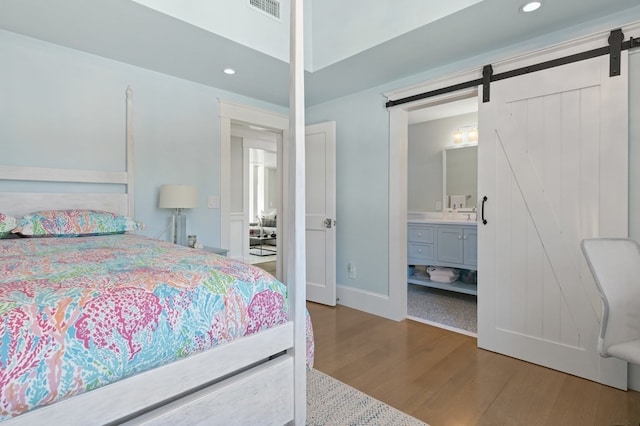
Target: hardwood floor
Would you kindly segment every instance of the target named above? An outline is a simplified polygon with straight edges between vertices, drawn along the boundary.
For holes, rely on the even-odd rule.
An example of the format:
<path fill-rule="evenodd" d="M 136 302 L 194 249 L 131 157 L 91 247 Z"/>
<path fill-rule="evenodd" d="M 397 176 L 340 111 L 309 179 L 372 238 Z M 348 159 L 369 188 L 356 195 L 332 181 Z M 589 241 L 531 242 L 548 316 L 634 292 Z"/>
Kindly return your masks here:
<path fill-rule="evenodd" d="M 640 393 L 633 391 L 624 392 L 586 380 L 477 348 L 475 338 L 451 332 L 409 320 L 395 322 L 341 306 L 331 307 L 308 302 L 308 308 L 313 322 L 315 339 L 315 368 L 433 426 L 456 425 L 640 425 Z"/>
<path fill-rule="evenodd" d="M 268 272 L 275 277 L 276 273 L 276 261 L 274 260 L 275 261 L 271 261 L 259 263 L 255 263 L 254 265 L 261 268 Z"/>

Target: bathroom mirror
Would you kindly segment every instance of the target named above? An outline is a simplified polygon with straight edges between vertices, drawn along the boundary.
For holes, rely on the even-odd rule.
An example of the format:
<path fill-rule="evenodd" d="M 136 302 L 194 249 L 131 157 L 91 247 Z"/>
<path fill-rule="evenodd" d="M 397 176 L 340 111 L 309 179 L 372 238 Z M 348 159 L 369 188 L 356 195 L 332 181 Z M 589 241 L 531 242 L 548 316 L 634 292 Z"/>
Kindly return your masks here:
<path fill-rule="evenodd" d="M 477 144 L 472 145 L 448 146 L 442 151 L 443 167 L 443 208 L 454 208 L 452 204 L 452 196 L 465 196 L 463 208 L 470 209 L 477 207 Z M 456 202 L 460 203 L 460 198 L 458 197 Z M 460 208 L 460 204 L 456 204 L 456 208 Z"/>

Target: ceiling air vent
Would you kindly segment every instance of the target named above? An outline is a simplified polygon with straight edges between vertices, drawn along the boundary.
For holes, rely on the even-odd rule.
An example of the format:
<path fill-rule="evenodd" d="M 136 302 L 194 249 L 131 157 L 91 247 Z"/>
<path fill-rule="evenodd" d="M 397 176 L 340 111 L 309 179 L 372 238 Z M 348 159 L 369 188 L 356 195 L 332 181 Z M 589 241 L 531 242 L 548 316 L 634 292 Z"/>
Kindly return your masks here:
<path fill-rule="evenodd" d="M 280 20 L 280 2 L 276 0 L 248 0 L 249 6 L 275 19 Z"/>

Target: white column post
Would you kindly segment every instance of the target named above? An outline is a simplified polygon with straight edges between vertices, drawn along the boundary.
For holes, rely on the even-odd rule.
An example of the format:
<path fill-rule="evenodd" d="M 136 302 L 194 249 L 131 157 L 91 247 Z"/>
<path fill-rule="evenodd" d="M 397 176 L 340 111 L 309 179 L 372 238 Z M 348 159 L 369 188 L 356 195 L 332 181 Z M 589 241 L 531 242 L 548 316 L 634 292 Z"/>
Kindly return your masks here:
<path fill-rule="evenodd" d="M 290 64 L 289 145 L 288 167 L 290 172 L 287 191 L 289 201 L 287 206 L 289 222 L 291 232 L 287 234 L 288 255 L 286 261 L 286 275 L 290 301 L 289 312 L 294 321 L 294 350 L 295 354 L 294 383 L 295 402 L 294 413 L 294 424 L 303 426 L 306 422 L 306 346 L 305 324 L 306 280 L 305 225 L 305 143 L 304 94 L 303 13 L 303 0 L 291 0 Z"/>

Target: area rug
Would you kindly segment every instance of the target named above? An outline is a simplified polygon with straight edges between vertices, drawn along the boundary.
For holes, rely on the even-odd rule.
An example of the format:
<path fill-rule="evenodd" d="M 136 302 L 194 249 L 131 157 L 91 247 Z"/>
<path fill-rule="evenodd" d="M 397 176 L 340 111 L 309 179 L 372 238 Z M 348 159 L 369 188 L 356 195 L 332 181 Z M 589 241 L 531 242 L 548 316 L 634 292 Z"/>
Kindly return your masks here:
<path fill-rule="evenodd" d="M 313 369 L 307 373 L 307 426 L 314 426 L 351 426 L 372 425 L 385 426 L 389 425 L 400 426 L 426 426 L 426 424 L 382 402 L 317 370 Z"/>

